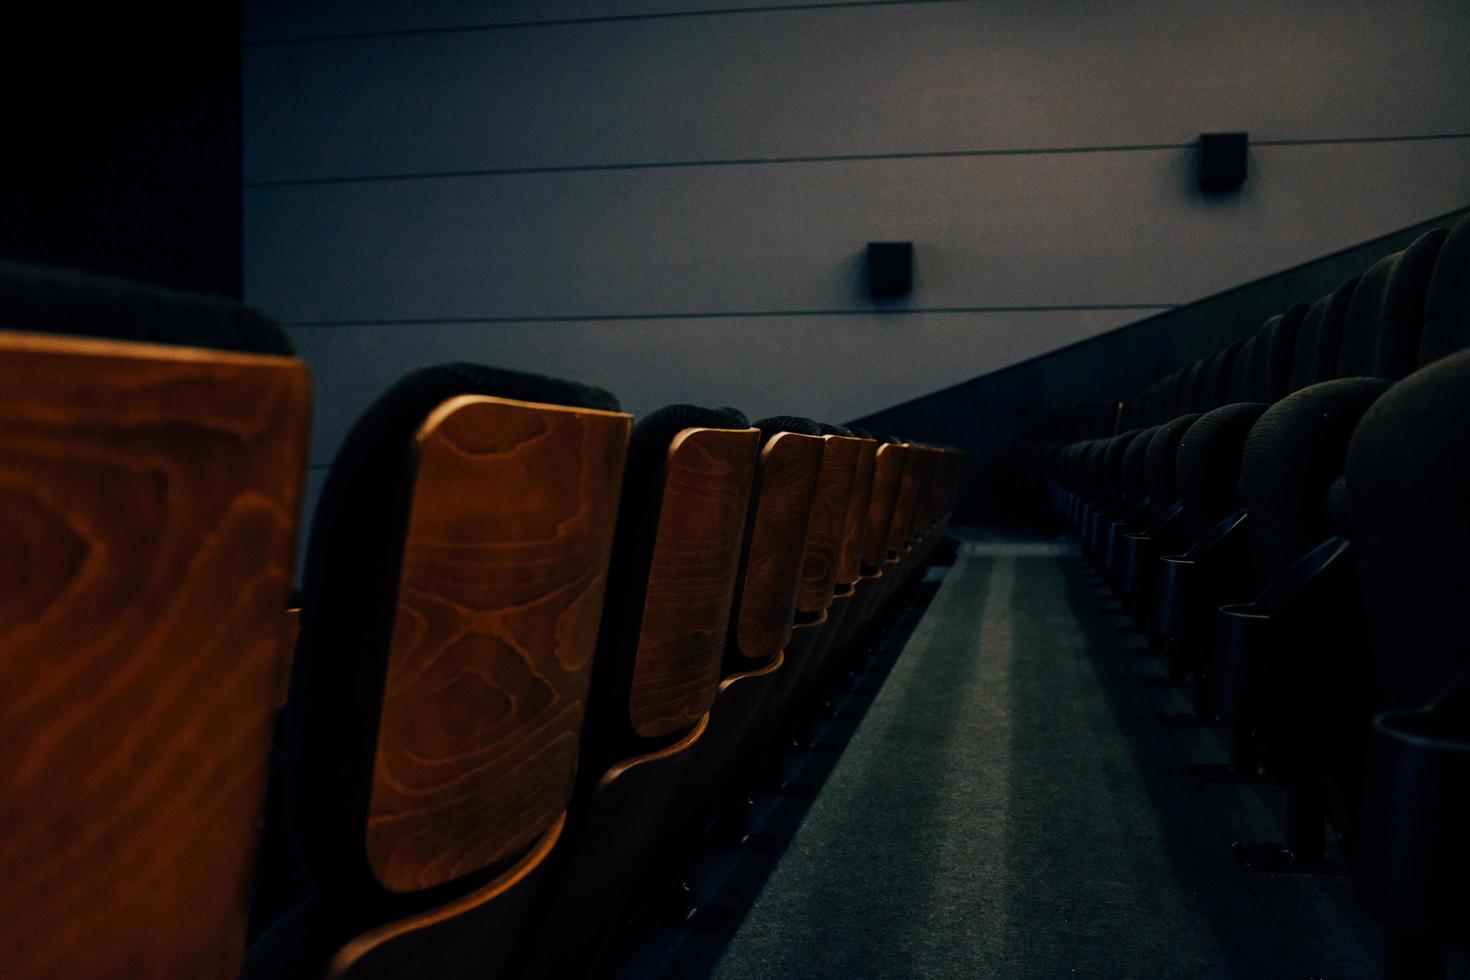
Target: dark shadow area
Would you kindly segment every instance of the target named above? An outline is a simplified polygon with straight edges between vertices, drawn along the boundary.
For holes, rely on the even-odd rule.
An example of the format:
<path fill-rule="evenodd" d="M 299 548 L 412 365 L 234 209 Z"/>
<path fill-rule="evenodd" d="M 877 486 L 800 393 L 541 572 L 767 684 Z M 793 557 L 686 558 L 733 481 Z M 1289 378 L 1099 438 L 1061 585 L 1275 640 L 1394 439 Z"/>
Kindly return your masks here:
<path fill-rule="evenodd" d="M 1159 675 L 1160 665 L 1135 653 L 1145 638 L 1116 630 L 1113 616 L 1100 608 L 1094 593 L 1097 575 L 1078 558 L 1060 569 L 1068 607 L 1113 726 L 1126 742 L 1148 812 L 1143 815 L 1158 835 L 1126 845 L 1149 849 L 1155 867 L 1173 881 L 1158 881 L 1158 888 L 1184 897 L 1191 920 L 1209 924 L 1208 944 L 1194 964 L 1181 958 L 1174 976 L 1209 975 L 1270 978 L 1373 977 L 1380 973 L 1378 927 L 1353 899 L 1348 878 L 1305 875 L 1250 874 L 1240 869 L 1231 852 L 1232 841 L 1280 838 L 1285 794 L 1268 784 L 1205 784 L 1190 779 L 1189 764 L 1223 762 L 1228 753 L 1221 735 L 1209 727 L 1164 723 L 1158 716 L 1182 714 L 1192 699 L 1179 688 L 1139 685 L 1139 678 Z M 1161 947 L 1188 941 L 1184 935 L 1171 936 L 1167 921 L 1147 921 Z M 1033 686 L 1016 684 L 1014 711 L 1033 713 L 1042 707 L 1026 694 Z M 1057 588 L 1056 584 L 1038 581 L 1035 589 Z"/>

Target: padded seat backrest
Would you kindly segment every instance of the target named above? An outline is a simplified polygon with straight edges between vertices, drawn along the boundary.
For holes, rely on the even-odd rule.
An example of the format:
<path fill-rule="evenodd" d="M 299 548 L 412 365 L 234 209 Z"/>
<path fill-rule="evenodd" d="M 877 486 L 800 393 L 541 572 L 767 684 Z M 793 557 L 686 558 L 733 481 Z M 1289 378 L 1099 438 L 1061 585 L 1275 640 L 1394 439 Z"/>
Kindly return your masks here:
<path fill-rule="evenodd" d="M 1265 384 L 1261 400 L 1273 402 L 1278 401 L 1292 390 L 1291 379 L 1296 341 L 1309 308 L 1304 304 L 1297 304 L 1278 317 L 1272 319 L 1266 341 L 1266 371 Z"/>
<path fill-rule="evenodd" d="M 631 422 L 607 391 L 465 363 L 416 370 L 393 386 L 363 413 L 341 446 L 321 492 L 303 575 L 306 595 L 287 711 L 286 794 L 298 847 L 322 893 L 348 896 L 354 908 L 459 881 L 466 889 L 504 869 L 558 824 L 570 797 Z"/>
<path fill-rule="evenodd" d="M 1179 406 L 1176 412 L 1166 418 L 1155 419 L 1157 423 L 1165 422 L 1181 414 L 1198 411 L 1204 392 L 1204 380 L 1207 372 L 1208 357 L 1193 362 L 1188 368 Z"/>
<path fill-rule="evenodd" d="M 1343 327 L 1335 377 L 1377 377 L 1378 333 L 1383 318 L 1383 301 L 1389 278 L 1398 259 L 1404 253 L 1395 253 L 1377 260 L 1360 278 L 1347 309 Z"/>
<path fill-rule="evenodd" d="M 1470 523 L 1464 519 L 1465 503 L 1470 490 L 1470 354 L 1464 350 L 1439 359 L 1390 388 L 1363 415 L 1348 446 L 1346 485 L 1360 587 L 1383 709 L 1423 706 L 1470 666 L 1470 621 L 1464 610 L 1468 585 L 1465 556 L 1470 553 Z"/>
<path fill-rule="evenodd" d="M 245 354 L 293 356 L 296 350 L 279 326 L 255 309 L 224 298 L 186 293 L 63 269 L 0 261 L 0 329 L 210 349 Z"/>
<path fill-rule="evenodd" d="M 1106 497 L 1109 503 L 1115 505 L 1123 501 L 1126 495 L 1125 486 L 1123 477 L 1125 456 L 1128 448 L 1141 433 L 1143 429 L 1132 429 L 1111 439 L 1104 452 L 1104 476 Z"/>
<path fill-rule="evenodd" d="M 740 414 L 688 405 L 675 405 L 656 411 L 637 422 L 630 440 L 606 595 L 590 689 L 588 725 L 599 728 L 601 751 L 612 757 L 631 750 L 618 743 L 658 738 L 692 727 L 711 706 L 718 686 L 760 435 Z"/>
<path fill-rule="evenodd" d="M 1390 276 L 1384 292 L 1382 320 L 1379 327 L 1376 357 L 1377 376 L 1395 380 L 1405 377 L 1419 367 L 1419 357 L 1428 290 L 1441 248 L 1448 235 L 1448 229 L 1437 228 L 1423 234 L 1405 250 Z"/>
<path fill-rule="evenodd" d="M 1154 506 L 1153 512 L 1156 518 L 1180 499 L 1176 468 L 1177 449 L 1186 431 L 1201 415 L 1197 413 L 1190 413 L 1163 424 L 1150 439 L 1145 452 L 1145 466 L 1150 497 Z"/>
<path fill-rule="evenodd" d="M 1293 351 L 1291 370 L 1289 381 L 1290 390 L 1294 391 L 1320 380 L 1316 375 L 1316 367 L 1317 347 L 1323 318 L 1330 301 L 1330 296 L 1323 296 L 1313 303 L 1303 321 Z"/>
<path fill-rule="evenodd" d="M 1231 365 L 1225 396 L 1225 404 L 1232 404 L 1247 401 L 1252 379 L 1257 375 L 1260 364 L 1256 354 L 1257 337 L 1254 335 L 1243 342 Z"/>
<path fill-rule="evenodd" d="M 1211 357 L 1205 378 L 1205 383 L 1200 411 L 1207 411 L 1231 402 L 1230 387 L 1236 362 L 1245 344 L 1245 340 L 1238 340 Z"/>
<path fill-rule="evenodd" d="M 1470 216 L 1465 216 L 1456 223 L 1442 244 L 1427 291 L 1423 329 L 1418 357 L 1420 365 L 1426 365 L 1470 345 Z"/>
<path fill-rule="evenodd" d="M 1156 425 L 1143 430 L 1127 445 L 1122 462 L 1121 477 L 1124 498 L 1131 502 L 1136 502 L 1149 495 L 1147 480 L 1147 452 L 1150 441 L 1162 426 Z"/>

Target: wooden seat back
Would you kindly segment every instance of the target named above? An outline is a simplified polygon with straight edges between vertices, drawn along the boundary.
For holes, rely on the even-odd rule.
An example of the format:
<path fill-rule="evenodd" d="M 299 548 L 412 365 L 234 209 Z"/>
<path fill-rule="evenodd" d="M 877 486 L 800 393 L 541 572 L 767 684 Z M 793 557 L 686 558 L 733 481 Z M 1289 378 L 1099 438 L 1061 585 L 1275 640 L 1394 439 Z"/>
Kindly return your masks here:
<path fill-rule="evenodd" d="M 836 581 L 839 586 L 849 585 L 857 580 L 861 574 L 866 519 L 874 487 L 874 473 L 878 444 L 876 440 L 864 438 L 860 441 L 844 525 Z"/>
<path fill-rule="evenodd" d="M 810 618 L 830 606 L 837 580 L 854 480 L 864 440 L 848 436 L 826 435 L 821 437 L 825 445 L 806 538 L 797 598 L 797 613 Z"/>
<path fill-rule="evenodd" d="M 631 729 L 642 738 L 655 738 L 692 726 L 708 711 L 715 698 L 719 683 L 760 436 L 758 429 L 691 428 L 683 430 L 669 447 L 664 487 L 633 664 L 628 707 Z"/>
<path fill-rule="evenodd" d="M 631 420 L 622 413 L 470 395 L 448 399 L 424 421 L 416 436 L 417 464 L 377 739 L 366 838 L 367 857 L 374 876 L 390 892 L 428 889 L 510 858 L 539 840 L 561 819 L 570 798 Z"/>
<path fill-rule="evenodd" d="M 901 444 L 880 443 L 875 453 L 873 482 L 865 522 L 862 552 L 862 565 L 865 571 L 875 572 L 881 569 L 887 557 L 889 540 L 904 469 L 904 449 Z"/>
<path fill-rule="evenodd" d="M 736 627 L 732 650 L 739 662 L 763 662 L 783 650 L 791 638 L 806 535 L 818 482 L 824 445 L 822 437 L 780 431 L 767 440 L 760 451 L 754 495 L 743 552 L 735 609 L 732 614 Z"/>
<path fill-rule="evenodd" d="M 231 978 L 238 974 L 243 953 L 251 874 L 267 779 L 273 717 L 285 680 L 280 644 L 305 461 L 310 386 L 304 364 L 294 358 L 29 334 L 0 334 L 0 691 L 0 882 L 0 971 L 7 977 Z"/>

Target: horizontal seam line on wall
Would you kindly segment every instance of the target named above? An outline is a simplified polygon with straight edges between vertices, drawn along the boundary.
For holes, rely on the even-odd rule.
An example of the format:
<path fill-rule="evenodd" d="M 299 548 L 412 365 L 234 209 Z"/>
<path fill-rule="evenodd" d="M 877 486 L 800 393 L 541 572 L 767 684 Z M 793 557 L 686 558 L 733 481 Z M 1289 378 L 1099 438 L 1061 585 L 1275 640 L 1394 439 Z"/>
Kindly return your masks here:
<path fill-rule="evenodd" d="M 379 326 L 451 325 L 624 321 L 650 321 L 694 319 L 775 318 L 876 315 L 886 316 L 932 314 L 979 314 L 1031 312 L 1145 311 L 1174 309 L 1178 304 L 1075 304 L 1071 305 L 1037 305 L 837 309 L 738 311 L 707 311 L 664 313 L 526 316 L 441 317 L 280 321 L 289 328 L 317 328 Z"/>
<path fill-rule="evenodd" d="M 535 167 L 493 168 L 384 174 L 250 180 L 242 182 L 246 189 L 381 182 L 474 178 L 567 173 L 686 168 L 758 166 L 904 160 L 1140 152 L 1193 149 L 1196 143 L 1165 143 L 1086 146 L 843 154 L 590 164 Z M 1470 139 L 1468 133 L 1456 133 L 1361 137 L 1284 139 L 1252 141 L 1254 147 L 1281 147 L 1364 144 Z"/>
<path fill-rule="evenodd" d="M 246 40 L 241 44 L 247 48 L 267 47 L 413 36 L 488 32 L 595 24 L 769 13 L 836 10 L 874 7 L 931 5 L 972 2 L 977 0 L 844 0 L 830 3 L 793 3 L 765 6 L 735 6 L 692 11 L 674 11 L 517 21 L 499 23 L 459 25 L 393 29 Z"/>

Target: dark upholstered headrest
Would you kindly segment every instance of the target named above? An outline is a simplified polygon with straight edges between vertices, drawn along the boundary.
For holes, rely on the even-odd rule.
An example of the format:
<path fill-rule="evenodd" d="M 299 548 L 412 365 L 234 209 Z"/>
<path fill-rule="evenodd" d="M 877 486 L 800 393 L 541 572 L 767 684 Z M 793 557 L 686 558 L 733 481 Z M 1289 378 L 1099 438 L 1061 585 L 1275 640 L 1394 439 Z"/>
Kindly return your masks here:
<path fill-rule="evenodd" d="M 1244 341 L 1237 353 L 1230 369 L 1228 385 L 1226 391 L 1226 404 L 1240 403 L 1248 400 L 1249 396 L 1251 378 L 1260 364 L 1256 356 L 1257 338 L 1255 334 Z"/>
<path fill-rule="evenodd" d="M 1378 331 L 1377 376 L 1395 380 L 1405 377 L 1419 366 L 1419 354 L 1428 288 L 1440 250 L 1448 234 L 1448 229 L 1436 228 L 1420 236 L 1403 252 L 1385 287 L 1382 318 Z"/>
<path fill-rule="evenodd" d="M 793 416 L 773 416 L 750 423 L 762 432 L 761 442 L 763 446 L 772 438 L 780 432 L 790 432 L 804 435 L 819 436 L 823 434 L 820 426 L 814 420 Z"/>
<path fill-rule="evenodd" d="M 852 434 L 860 438 L 869 439 L 875 439 L 876 437 L 867 429 L 854 426 L 849 428 Z"/>
<path fill-rule="evenodd" d="M 1211 357 L 1206 373 L 1203 394 L 1200 409 L 1206 411 L 1226 404 L 1229 399 L 1230 382 L 1236 361 L 1244 344 L 1244 340 L 1238 340 Z"/>
<path fill-rule="evenodd" d="M 229 299 L 174 291 L 75 271 L 0 261 L 0 329 L 194 347 L 254 354 L 292 356 L 296 352 L 290 340 L 277 324 L 256 310 Z"/>
<path fill-rule="evenodd" d="M 1322 321 L 1330 300 L 1330 296 L 1324 296 L 1316 300 L 1309 309 L 1300 326 L 1292 354 L 1289 388 L 1293 392 L 1316 382 L 1317 347 Z"/>
<path fill-rule="evenodd" d="M 1456 222 L 1442 244 L 1428 288 L 1419 358 L 1421 366 L 1470 346 L 1470 214 Z"/>
<path fill-rule="evenodd" d="M 823 422 L 819 422 L 818 427 L 822 435 L 852 437 L 854 434 L 851 429 L 838 425 Z"/>
<path fill-rule="evenodd" d="M 306 554 L 301 629 L 292 669 L 285 748 L 287 789 L 293 833 L 318 882 L 357 888 L 363 900 L 370 900 L 380 889 L 367 864 L 365 839 L 378 727 L 398 596 L 398 587 L 413 493 L 415 433 L 432 411 L 456 396 L 480 395 L 609 411 L 619 410 L 618 400 L 604 389 L 461 362 L 415 370 L 393 385 L 365 410 L 344 440 L 329 471 L 320 496 Z"/>
<path fill-rule="evenodd" d="M 1308 310 L 1306 304 L 1297 304 L 1268 323 L 1265 360 L 1266 374 L 1262 400 L 1274 402 L 1285 396 L 1292 390 L 1290 385 L 1296 339 Z"/>
<path fill-rule="evenodd" d="M 1384 296 L 1393 267 L 1402 253 L 1395 253 L 1378 260 L 1361 276 L 1348 307 L 1342 331 L 1336 377 L 1377 377 L 1378 330 L 1382 321 Z"/>
<path fill-rule="evenodd" d="M 1330 296 L 1317 331 L 1314 374 L 1314 383 L 1337 378 L 1343 332 L 1352 300 L 1362 276 L 1353 276 L 1343 282 Z"/>

